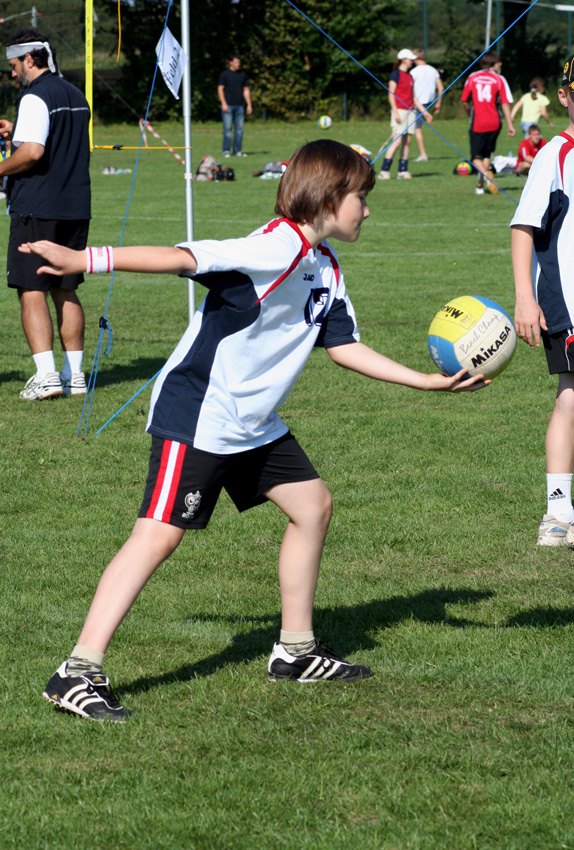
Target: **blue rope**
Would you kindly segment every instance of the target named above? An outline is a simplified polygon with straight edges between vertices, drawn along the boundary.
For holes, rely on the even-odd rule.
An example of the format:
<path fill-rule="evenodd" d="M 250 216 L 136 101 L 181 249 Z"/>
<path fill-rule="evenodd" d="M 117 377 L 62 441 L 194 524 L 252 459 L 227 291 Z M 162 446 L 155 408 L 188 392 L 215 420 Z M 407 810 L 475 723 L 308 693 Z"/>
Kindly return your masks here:
<path fill-rule="evenodd" d="M 111 326 L 107 317 L 115 276 L 115 270 L 113 271 L 105 307 L 104 315 L 100 319 L 99 325 L 100 329 L 96 350 L 88 383 L 88 387 L 82 408 L 77 431 L 79 437 L 86 406 L 89 396 L 89 403 L 84 432 L 84 438 L 87 433 L 93 400 L 101 351 L 103 344 L 103 338 L 106 332 L 110 335 L 103 355 L 108 357 L 112 346 L 112 337 Z M 156 62 L 141 135 L 124 218 L 119 242 L 119 246 L 122 245 L 137 172 L 139 164 L 146 126 L 159 65 L 159 56 Z M 173 0 L 169 0 L 160 44 L 163 44 L 169 16 Z"/>
<path fill-rule="evenodd" d="M 157 378 L 161 371 L 160 369 L 154 376 L 150 379 L 121 407 L 117 410 L 115 414 L 102 425 L 96 432 L 94 436 L 96 436 L 114 419 L 151 383 Z"/>
<path fill-rule="evenodd" d="M 285 0 L 290 6 L 310 23 L 324 36 L 330 41 L 359 67 L 388 92 L 388 87 L 371 72 L 366 68 L 317 24 L 303 12 L 290 0 Z M 486 53 L 490 51 L 497 42 L 523 17 L 540 1 L 534 0 L 530 6 L 503 32 L 454 80 L 450 84 L 439 97 L 429 104 L 429 109 L 455 85 Z M 423 117 L 423 122 L 443 141 L 472 166 L 472 162 L 449 141 L 443 136 L 430 124 Z M 393 143 L 395 138 L 371 161 L 373 165 Z M 493 181 L 503 193 L 510 200 L 517 206 L 518 202 Z M 402 136 L 417 119 L 414 119 L 403 132 Z M 406 104 L 398 98 L 405 108 Z"/>

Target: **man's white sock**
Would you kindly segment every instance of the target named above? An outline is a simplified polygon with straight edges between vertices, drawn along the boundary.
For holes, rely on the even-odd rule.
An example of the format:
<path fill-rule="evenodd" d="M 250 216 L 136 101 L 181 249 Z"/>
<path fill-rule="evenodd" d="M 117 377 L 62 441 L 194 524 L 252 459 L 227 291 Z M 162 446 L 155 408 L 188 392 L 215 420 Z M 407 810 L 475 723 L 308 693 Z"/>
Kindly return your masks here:
<path fill-rule="evenodd" d="M 574 521 L 574 510 L 571 499 L 572 482 L 573 474 L 547 474 L 547 513 L 553 515 L 556 519 L 566 522 Z"/>
<path fill-rule="evenodd" d="M 36 368 L 36 374 L 40 377 L 44 377 L 47 373 L 56 371 L 53 351 L 51 350 L 32 355 L 33 357 Z"/>
<path fill-rule="evenodd" d="M 72 374 L 76 374 L 82 371 L 83 350 L 78 351 L 64 351 L 65 359 L 61 375 L 63 379 L 69 378 Z"/>

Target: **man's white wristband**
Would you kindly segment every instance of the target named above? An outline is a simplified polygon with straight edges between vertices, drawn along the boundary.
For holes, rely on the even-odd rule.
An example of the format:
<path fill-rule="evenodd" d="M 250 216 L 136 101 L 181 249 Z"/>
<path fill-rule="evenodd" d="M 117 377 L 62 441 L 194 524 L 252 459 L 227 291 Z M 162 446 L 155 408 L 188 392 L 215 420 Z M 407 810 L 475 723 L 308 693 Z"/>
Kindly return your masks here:
<path fill-rule="evenodd" d="M 111 273 L 114 269 L 113 250 L 112 246 L 105 246 L 96 248 L 86 247 L 87 266 L 86 271 L 87 274 L 102 273 Z"/>

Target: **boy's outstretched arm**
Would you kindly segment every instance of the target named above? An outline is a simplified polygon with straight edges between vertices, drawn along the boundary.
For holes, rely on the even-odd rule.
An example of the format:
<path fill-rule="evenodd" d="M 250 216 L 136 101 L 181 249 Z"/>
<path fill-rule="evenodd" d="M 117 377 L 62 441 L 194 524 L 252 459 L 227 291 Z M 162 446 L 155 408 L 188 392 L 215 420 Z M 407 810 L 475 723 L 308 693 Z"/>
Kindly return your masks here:
<path fill-rule="evenodd" d="M 397 384 L 425 391 L 448 391 L 452 392 L 475 391 L 489 384 L 491 380 L 484 380 L 481 375 L 465 378 L 466 370 L 462 370 L 452 377 L 448 377 L 439 373 L 424 374 L 398 363 L 368 347 L 361 343 L 351 343 L 327 349 L 331 358 L 336 364 L 376 380 Z"/>
<path fill-rule="evenodd" d="M 547 326 L 543 311 L 535 299 L 532 284 L 533 228 L 525 225 L 513 225 L 511 239 L 511 251 L 515 285 L 516 301 L 514 318 L 517 335 L 532 347 L 540 345 L 540 328 L 546 331 Z"/>
<path fill-rule="evenodd" d="M 114 268 L 119 271 L 142 272 L 164 274 L 176 274 L 195 273 L 197 266 L 195 258 L 189 250 L 182 248 L 151 246 L 136 246 L 132 247 L 122 247 L 113 249 Z M 86 272 L 87 264 L 86 250 L 74 250 L 43 240 L 32 243 L 25 243 L 19 246 L 19 252 L 41 255 L 49 264 L 39 268 L 37 274 L 48 273 L 57 276 Z"/>

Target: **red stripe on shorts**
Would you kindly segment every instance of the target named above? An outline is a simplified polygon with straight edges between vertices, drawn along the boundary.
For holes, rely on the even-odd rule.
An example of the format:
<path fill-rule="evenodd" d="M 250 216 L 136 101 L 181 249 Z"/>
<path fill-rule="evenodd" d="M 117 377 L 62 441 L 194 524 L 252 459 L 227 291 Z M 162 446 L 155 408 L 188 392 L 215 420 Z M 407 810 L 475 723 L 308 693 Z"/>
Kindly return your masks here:
<path fill-rule="evenodd" d="M 146 518 L 155 518 L 168 523 L 179 485 L 184 456 L 187 448 L 185 444 L 165 440 L 163 445 L 159 471 L 148 511 L 146 513 Z M 168 478 L 168 469 L 170 456 L 173 446 L 177 446 L 175 465 Z M 160 498 L 168 487 L 167 497 L 160 517 L 155 516 Z"/>

